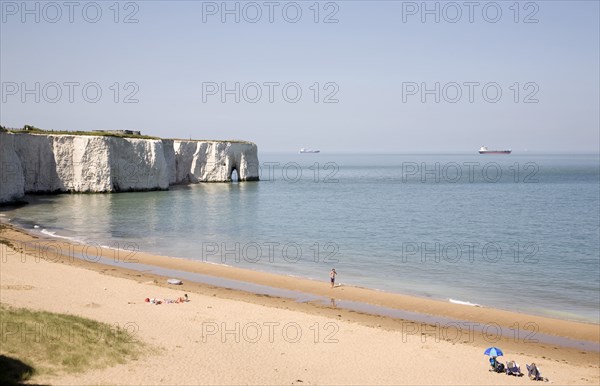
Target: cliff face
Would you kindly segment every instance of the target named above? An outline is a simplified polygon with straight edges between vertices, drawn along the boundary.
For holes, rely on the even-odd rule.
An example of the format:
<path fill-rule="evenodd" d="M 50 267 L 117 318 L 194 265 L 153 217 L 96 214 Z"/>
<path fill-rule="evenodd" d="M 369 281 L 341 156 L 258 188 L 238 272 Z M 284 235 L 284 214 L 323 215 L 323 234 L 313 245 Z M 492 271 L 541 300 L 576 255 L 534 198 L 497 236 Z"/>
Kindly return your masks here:
<path fill-rule="evenodd" d="M 166 189 L 172 184 L 207 182 L 230 182 L 233 170 L 237 171 L 239 181 L 258 180 L 258 162 L 256 145 L 251 143 L 203 141 L 158 140 L 94 136 L 18 134 L 0 132 L 0 203 L 18 200 L 26 193 L 45 192 L 105 192 L 136 191 Z"/>
<path fill-rule="evenodd" d="M 20 160 L 15 150 L 14 141 L 15 137 L 4 133 L 0 131 L 0 203 L 19 200 L 23 196 L 24 192 L 25 181 Z"/>
<path fill-rule="evenodd" d="M 258 162 L 256 146 L 243 143 L 221 142 L 175 141 L 174 148 L 176 163 L 176 183 L 221 182 L 231 181 L 232 171 L 236 170 L 240 181 L 258 180 Z"/>

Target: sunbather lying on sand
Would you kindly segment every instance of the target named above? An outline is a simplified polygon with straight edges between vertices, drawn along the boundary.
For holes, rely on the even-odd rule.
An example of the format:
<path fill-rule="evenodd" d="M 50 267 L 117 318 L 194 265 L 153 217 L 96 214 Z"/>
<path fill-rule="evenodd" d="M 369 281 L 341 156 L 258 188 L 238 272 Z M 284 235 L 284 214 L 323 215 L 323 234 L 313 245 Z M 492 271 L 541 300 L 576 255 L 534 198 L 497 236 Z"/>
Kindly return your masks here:
<path fill-rule="evenodd" d="M 184 303 L 189 301 L 188 295 L 184 293 L 184 297 L 180 297 L 176 299 L 166 299 L 150 298 L 146 298 L 145 301 L 147 303 L 156 304 L 156 305 L 164 303 Z"/>

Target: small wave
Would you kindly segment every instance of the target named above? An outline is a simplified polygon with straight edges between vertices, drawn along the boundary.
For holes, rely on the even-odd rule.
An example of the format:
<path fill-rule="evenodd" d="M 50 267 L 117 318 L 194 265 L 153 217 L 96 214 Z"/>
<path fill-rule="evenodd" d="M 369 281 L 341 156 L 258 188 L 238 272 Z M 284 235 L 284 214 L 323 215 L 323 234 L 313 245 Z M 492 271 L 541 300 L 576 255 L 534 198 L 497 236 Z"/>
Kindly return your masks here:
<path fill-rule="evenodd" d="M 200 261 L 203 263 L 219 266 L 228 267 L 234 267 L 231 265 L 220 263 L 213 262 L 207 261 Z M 190 259 L 183 258 L 181 259 L 188 260 Z M 192 261 L 194 261 L 193 259 Z"/>
<path fill-rule="evenodd" d="M 470 306 L 477 307 L 482 307 L 481 305 L 473 303 L 466 301 L 457 300 L 453 299 L 449 299 L 449 302 L 452 303 L 457 304 Z"/>
<path fill-rule="evenodd" d="M 44 228 L 39 232 L 54 238 L 58 238 L 67 240 L 76 244 L 81 244 L 88 245 L 92 247 L 98 247 L 104 249 L 114 250 L 119 251 L 123 250 L 124 252 L 129 250 L 117 247 L 116 247 L 84 240 L 78 239 L 78 238 L 59 235 L 54 231 L 49 230 Z M 38 229 L 40 227 L 36 225 L 34 228 Z"/>
<path fill-rule="evenodd" d="M 103 244 L 97 244 L 93 246 L 97 246 L 104 249 L 114 250 L 118 251 L 122 250 L 125 251 L 129 251 L 127 250 L 122 248 L 111 246 L 110 246 Z"/>
<path fill-rule="evenodd" d="M 56 232 L 52 231 L 50 231 L 44 228 L 39 232 L 41 233 L 54 238 L 59 238 L 64 239 L 78 243 L 85 243 L 73 237 L 64 236 L 56 234 Z"/>

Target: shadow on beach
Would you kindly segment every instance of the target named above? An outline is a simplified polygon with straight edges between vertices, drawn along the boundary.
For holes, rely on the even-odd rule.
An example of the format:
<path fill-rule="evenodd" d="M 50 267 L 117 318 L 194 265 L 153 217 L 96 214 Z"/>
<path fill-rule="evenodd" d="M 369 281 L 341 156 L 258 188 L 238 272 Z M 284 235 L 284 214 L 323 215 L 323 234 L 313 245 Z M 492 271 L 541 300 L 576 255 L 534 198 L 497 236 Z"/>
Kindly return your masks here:
<path fill-rule="evenodd" d="M 35 369 L 18 359 L 10 357 L 4 355 L 0 355 L 0 384 L 7 385 L 24 385 L 27 380 L 35 373 Z"/>

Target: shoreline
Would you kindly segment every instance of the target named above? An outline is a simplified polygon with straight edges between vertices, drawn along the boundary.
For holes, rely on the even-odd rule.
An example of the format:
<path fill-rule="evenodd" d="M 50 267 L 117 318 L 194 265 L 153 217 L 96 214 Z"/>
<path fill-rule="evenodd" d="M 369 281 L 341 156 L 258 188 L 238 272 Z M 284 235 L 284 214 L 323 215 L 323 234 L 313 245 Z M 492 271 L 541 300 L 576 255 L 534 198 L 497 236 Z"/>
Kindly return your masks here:
<path fill-rule="evenodd" d="M 123 258 L 123 264 L 107 264 L 130 270 L 135 263 L 146 264 L 164 269 L 177 269 L 182 271 L 208 275 L 224 279 L 236 280 L 254 284 L 292 291 L 305 287 L 308 282 L 311 289 L 309 293 L 321 296 L 330 296 L 324 292 L 315 293 L 313 289 L 327 282 L 308 277 L 250 268 L 230 264 L 184 257 L 163 255 L 150 251 L 135 250 L 132 254 L 120 247 L 120 243 L 115 241 L 117 248 L 109 246 L 113 242 L 105 240 L 101 243 L 77 239 L 73 237 L 58 235 L 38 229 L 34 230 L 28 229 L 25 223 L 19 223 L 5 222 L 4 224 L 12 227 L 33 237 L 62 242 L 77 247 L 79 252 L 69 248 L 69 257 L 85 259 L 82 249 L 101 248 L 100 256 L 113 258 L 114 260 L 121 259 L 121 254 L 129 255 Z M 341 286 L 375 294 L 375 298 L 379 298 L 376 294 L 382 294 L 388 300 L 385 304 L 374 303 L 379 306 L 390 307 L 390 298 L 396 296 L 401 304 L 408 299 L 412 300 L 408 303 L 413 304 L 418 301 L 438 303 L 441 307 L 434 307 L 430 314 L 456 318 L 456 315 L 437 314 L 438 310 L 449 304 L 496 311 L 516 315 L 525 315 L 529 317 L 575 323 L 600 327 L 600 322 L 583 318 L 562 318 L 554 315 L 550 312 L 529 313 L 525 310 L 500 308 L 498 306 L 473 303 L 468 300 L 460 299 L 445 298 L 438 296 L 429 296 L 425 294 L 395 292 L 385 289 L 342 283 L 336 283 L 336 287 Z M 279 285 L 283 278 L 288 278 L 293 284 Z M 299 287 L 294 285 L 297 280 L 303 282 Z M 563 336 L 559 333 L 550 332 L 551 335 Z M 417 308 L 409 311 L 422 313 Z M 363 301 L 363 300 L 343 298 L 347 300 Z M 566 337 L 569 338 L 587 340 L 591 339 Z M 0 224 L 2 224 L 2 214 L 0 214 Z M 215 266 L 214 270 L 205 266 Z M 130 262 L 124 260 L 130 260 L 133 264 L 125 265 Z M 391 308 L 397 308 L 392 303 Z M 356 295 L 353 289 L 352 296 Z M 600 337 L 597 342 L 600 346 Z"/>
<path fill-rule="evenodd" d="M 306 294 L 306 299 L 294 299 L 300 304 L 322 303 L 328 299 L 333 302 L 359 303 L 374 308 L 397 310 L 403 316 L 413 314 L 431 316 L 429 320 L 416 320 L 420 322 L 435 324 L 445 320 L 460 321 L 499 326 L 502 332 L 498 335 L 517 337 L 523 335 L 542 334 L 600 345 L 600 324 L 557 319 L 485 307 L 478 307 L 354 286 L 337 286 L 331 290 L 328 282 L 318 281 L 287 275 L 281 275 L 231 266 L 138 252 L 128 257 L 125 251 L 118 249 L 92 246 L 96 250 L 100 249 L 100 255 L 89 258 L 89 245 L 82 244 L 66 239 L 60 241 L 53 237 L 40 237 L 12 224 L 6 224 L 1 237 L 21 247 L 21 259 L 26 253 L 37 252 L 38 256 L 33 257 L 51 260 L 58 260 L 57 252 L 68 245 L 68 254 L 61 254 L 60 259 L 63 264 L 66 257 L 69 264 L 82 265 L 97 270 L 117 270 L 119 276 L 131 276 L 133 272 L 147 274 L 147 269 L 135 269 L 135 265 L 150 266 L 156 270 L 151 274 L 164 279 L 172 276 L 160 272 L 172 270 L 192 274 L 205 275 L 214 279 L 211 284 L 204 282 L 196 283 L 181 277 L 185 285 L 198 284 L 224 288 L 258 297 L 266 296 L 290 299 L 296 294 Z M 406 321 L 415 321 L 408 317 L 400 318 L 367 311 L 361 312 L 376 317 L 389 317 Z M 270 293 L 257 293 L 251 289 L 262 286 L 276 290 Z M 29 244 L 36 241 L 45 243 L 43 249 Z M 242 283 L 242 288 L 233 288 L 232 282 Z M 59 243 L 58 249 L 46 243 Z M 105 261 L 113 258 L 120 262 Z M 122 251 L 126 256 L 120 257 Z"/>
<path fill-rule="evenodd" d="M 528 315 L 542 318 L 587 324 L 600 325 L 600 320 L 598 311 L 589 300 L 578 304 L 578 293 L 570 292 L 546 291 L 539 300 L 535 297 L 524 292 L 519 282 L 513 281 L 513 286 L 500 287 L 495 291 L 498 295 L 480 294 L 477 289 L 467 290 L 460 285 L 446 284 L 430 287 L 417 281 L 414 287 L 391 278 L 378 279 L 378 273 L 356 272 L 356 265 L 350 267 L 344 278 L 353 282 L 343 284 L 344 286 L 387 294 L 403 296 L 429 301 L 445 302 L 468 305 L 475 307 Z M 211 250 L 204 250 L 204 241 L 202 245 L 202 254 L 200 254 L 200 244 L 194 245 L 194 249 L 170 249 L 167 239 L 165 243 L 155 246 L 155 250 L 142 251 L 137 244 L 133 243 L 136 249 L 134 259 L 140 256 L 162 257 L 224 267 L 244 271 L 284 276 L 292 280 L 303 279 L 316 283 L 321 281 L 320 276 L 327 282 L 327 266 L 321 266 L 316 269 L 299 265 L 297 274 L 290 274 L 282 259 L 275 261 L 266 261 L 264 254 L 255 261 L 241 260 L 239 250 L 233 259 L 218 248 L 216 254 Z M 124 248 L 130 243 L 126 240 L 112 239 L 110 234 L 102 236 L 98 239 L 89 239 L 88 235 L 70 230 L 68 226 L 52 228 L 51 221 L 47 224 L 34 222 L 25 218 L 9 218 L 11 211 L 4 215 L 0 210 L 0 223 L 7 219 L 9 224 L 34 235 L 77 245 L 99 246 L 107 249 Z M 453 272 L 454 277 L 460 277 L 462 272 L 467 272 L 470 267 L 461 267 L 463 271 Z M 262 280 L 256 283 L 271 286 L 270 281 Z M 224 272 L 217 272 L 214 276 L 225 277 Z M 140 243 L 148 241 L 142 238 L 134 240 Z M 512 298 L 508 299 L 506 295 L 510 291 Z M 219 262 L 219 250 L 222 255 Z M 170 253 L 179 253 L 175 257 Z M 236 245 L 240 242 L 234 239 Z M 101 251 L 104 256 L 109 255 Z M 537 288 L 544 288 L 543 284 Z"/>
<path fill-rule="evenodd" d="M 600 352 L 579 347 L 565 347 L 555 342 L 534 341 L 553 330 L 560 336 L 577 337 L 599 326 L 562 321 L 533 319 L 527 315 L 520 315 L 518 320 L 502 311 L 432 301 L 343 286 L 330 290 L 328 282 L 317 282 L 207 264 L 160 256 L 136 255 L 141 264 L 157 263 L 170 267 L 163 269 L 190 268 L 189 275 L 207 275 L 215 270 L 226 273 L 221 276 L 209 276 L 217 285 L 183 279 L 183 285 L 168 285 L 167 276 L 156 273 L 158 265 L 142 270 L 107 264 L 89 252 L 85 260 L 73 256 L 85 252 L 86 246 L 32 235 L 10 225 L 3 225 L 0 229 L 0 303 L 4 306 L 77 315 L 110 324 L 135 326 L 136 336 L 154 348 L 143 359 L 80 374 L 40 374 L 31 381 L 42 384 L 114 384 L 116 378 L 120 384 L 154 384 L 167 382 L 171 384 L 410 384 L 477 384 L 498 385 L 531 383 L 527 377 L 512 377 L 488 371 L 488 359 L 483 353 L 488 346 L 501 347 L 504 353 L 503 361 L 516 360 L 526 374 L 525 364 L 535 362 L 550 381 L 559 384 L 598 384 Z M 280 296 L 232 288 L 228 284 L 234 282 L 259 287 L 255 282 L 278 279 Z M 374 314 L 375 303 L 384 303 L 391 299 L 400 315 L 385 316 Z M 143 298 L 175 299 L 189 294 L 190 303 L 154 305 L 145 302 Z M 472 327 L 479 322 L 465 322 L 476 318 L 488 320 L 483 326 L 509 328 L 503 336 Z M 411 308 L 433 319 L 413 322 Z M 296 326 L 300 334 L 285 335 L 287 326 Z M 102 250 L 105 259 L 112 259 L 116 250 Z M 459 322 L 452 322 L 442 314 L 460 315 Z M 447 312 L 434 315 L 435 307 L 441 307 Z M 301 300 L 288 295 L 293 292 L 306 297 Z M 437 363 L 438 372 L 430 372 L 431 363 Z M 265 326 L 275 326 L 275 336 Z M 246 278 L 244 282 L 226 277 Z M 368 309 L 352 309 L 357 304 Z M 57 254 L 59 247 L 67 254 Z M 331 373 L 331 365 L 339 371 Z"/>

